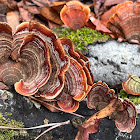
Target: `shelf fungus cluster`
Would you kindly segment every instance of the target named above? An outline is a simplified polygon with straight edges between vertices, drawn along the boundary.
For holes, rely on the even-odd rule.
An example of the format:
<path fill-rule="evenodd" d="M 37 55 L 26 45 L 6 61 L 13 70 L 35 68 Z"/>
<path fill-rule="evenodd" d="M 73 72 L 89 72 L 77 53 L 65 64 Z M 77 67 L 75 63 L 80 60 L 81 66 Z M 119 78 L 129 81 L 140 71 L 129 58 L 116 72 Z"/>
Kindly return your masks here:
<path fill-rule="evenodd" d="M 34 21 L 29 22 L 24 22 L 17 27 L 16 31 L 12 36 L 12 29 L 8 24 L 4 23 L 0 23 L 0 80 L 5 84 L 9 86 L 14 85 L 16 91 L 20 94 L 27 96 L 33 95 L 37 98 L 42 100 L 51 102 L 52 101 L 58 104 L 64 111 L 73 112 L 77 110 L 79 106 L 79 101 L 83 100 L 87 94 L 90 88 L 93 83 L 93 76 L 89 68 L 89 63 L 86 57 L 79 53 L 75 51 L 72 42 L 68 39 L 58 39 L 57 35 L 52 31 L 43 25 Z"/>
<path fill-rule="evenodd" d="M 122 39 L 122 40 L 126 40 L 133 43 L 140 43 L 140 11 L 140 2 L 138 2 L 135 4 L 131 1 L 127 1 L 124 3 L 118 4 L 116 7 L 112 8 L 108 14 L 110 18 L 108 24 L 107 22 L 107 27 L 112 31 L 115 36 L 115 37 L 119 38 L 118 37 Z M 109 13 L 113 15 L 110 17 Z M 106 13 L 106 15 L 104 17 L 108 15 Z"/>
<path fill-rule="evenodd" d="M 95 133 L 99 130 L 99 126 L 103 118 L 109 116 L 109 118 L 114 120 L 117 128 L 121 131 L 124 132 L 130 133 L 134 128 L 136 124 L 136 118 L 137 114 L 136 109 L 133 103 L 126 99 L 125 98 L 123 102 L 115 96 L 114 95 L 114 90 L 110 89 L 106 83 L 102 83 L 102 81 L 100 81 L 98 82 L 93 84 L 87 96 L 87 104 L 88 108 L 98 110 L 98 112 L 94 114 L 89 118 L 82 123 L 83 124 L 78 126 L 79 132 L 78 132 L 76 137 L 75 140 L 88 140 L 89 134 L 91 133 Z"/>
<path fill-rule="evenodd" d="M 90 109 L 94 108 L 94 109 L 98 110 L 102 110 L 108 106 L 113 102 L 115 101 L 116 103 L 110 107 L 109 112 L 112 112 L 106 116 L 110 116 L 110 118 L 114 119 L 115 123 L 117 127 L 120 131 L 130 133 L 134 128 L 136 124 L 136 114 L 137 116 L 135 105 L 131 102 L 126 99 L 125 98 L 123 102 L 115 96 L 114 95 L 114 90 L 110 89 L 107 85 L 108 84 L 103 83 L 100 81 L 94 84 L 93 85 L 88 95 L 87 100 L 87 104 Z M 106 115 L 108 113 L 107 111 Z"/>

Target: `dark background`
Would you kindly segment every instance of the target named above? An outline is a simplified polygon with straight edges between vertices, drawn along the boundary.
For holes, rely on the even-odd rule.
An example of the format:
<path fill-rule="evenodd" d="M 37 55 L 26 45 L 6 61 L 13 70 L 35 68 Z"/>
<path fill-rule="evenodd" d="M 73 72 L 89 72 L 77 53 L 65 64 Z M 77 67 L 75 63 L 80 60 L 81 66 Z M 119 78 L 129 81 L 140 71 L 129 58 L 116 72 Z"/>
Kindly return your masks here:
<path fill-rule="evenodd" d="M 49 123 L 56 122 L 61 122 L 69 120 L 71 120 L 77 116 L 61 112 L 59 113 L 55 113 L 51 112 L 43 106 L 39 109 L 35 107 L 35 106 L 28 98 L 18 94 L 12 88 L 11 92 L 13 96 L 13 97 L 8 95 L 8 98 L 4 103 L 1 99 L 0 102 L 4 107 L 1 110 L 1 112 L 8 112 L 13 114 L 9 117 L 16 120 L 16 121 L 20 121 L 24 123 L 25 127 L 30 127 L 44 124 L 44 119 L 48 119 Z M 140 138 L 140 134 L 139 136 L 140 130 L 139 132 L 140 128 L 139 122 L 140 124 L 140 119 L 137 119 L 137 124 L 135 128 L 132 132 L 128 134 L 126 133 L 122 133 L 118 130 L 117 129 L 114 123 L 114 121 L 108 119 L 108 118 L 104 118 L 100 125 L 99 132 L 95 134 L 90 134 L 89 139 L 90 140 L 131 140 L 129 139 L 135 140 L 139 140 Z M 39 140 L 74 140 L 75 137 L 77 133 L 78 129 L 73 126 L 71 122 L 70 124 L 56 128 L 47 133 L 42 136 Z M 85 116 L 86 119 L 96 112 L 95 110 L 91 110 L 87 108 L 86 103 L 85 101 L 82 101 L 79 108 L 76 113 Z M 28 130 L 29 136 L 30 137 L 28 137 L 19 136 L 14 139 L 21 140 L 31 140 L 33 139 L 46 129 L 47 128 L 41 128 L 43 129 Z M 83 119 L 79 118 L 83 121 L 85 120 Z"/>

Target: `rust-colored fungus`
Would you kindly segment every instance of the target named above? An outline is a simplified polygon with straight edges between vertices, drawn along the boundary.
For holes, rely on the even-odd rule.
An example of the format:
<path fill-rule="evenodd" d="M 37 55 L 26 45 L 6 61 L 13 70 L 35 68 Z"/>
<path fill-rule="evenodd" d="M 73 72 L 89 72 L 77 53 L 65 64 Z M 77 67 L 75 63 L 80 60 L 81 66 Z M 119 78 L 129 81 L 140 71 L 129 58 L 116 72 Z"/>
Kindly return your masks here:
<path fill-rule="evenodd" d="M 133 103 L 125 99 L 122 103 L 120 99 L 119 99 L 114 96 L 114 91 L 107 86 L 106 84 L 99 81 L 99 82 L 94 84 L 89 92 L 87 99 L 87 104 L 90 109 L 94 108 L 95 109 L 99 110 L 100 111 L 96 113 L 96 118 L 98 119 L 103 118 L 109 116 L 110 116 L 110 118 L 114 119 L 115 123 L 117 127 L 120 131 L 130 133 L 134 128 L 136 124 L 136 113 L 137 115 L 136 109 Z M 91 121 L 94 118 L 95 114 L 91 117 Z"/>
<path fill-rule="evenodd" d="M 88 59 L 86 58 L 88 57 L 86 57 L 81 53 L 77 50 L 75 50 L 80 56 L 80 58 L 79 63 L 83 66 L 83 70 L 84 70 L 86 74 L 87 80 L 88 85 L 92 86 L 94 82 L 94 78 L 90 68 L 90 64 Z M 83 62 L 85 64 L 82 64 L 82 60 Z"/>
<path fill-rule="evenodd" d="M 89 19 L 89 15 L 90 11 L 89 7 L 84 5 L 80 2 L 76 1 L 69 1 L 71 2 L 67 2 L 65 6 L 62 9 L 60 13 L 61 20 L 63 21 L 65 25 L 66 25 L 74 30 L 80 29 L 82 27 L 87 23 Z"/>
<path fill-rule="evenodd" d="M 81 65 L 82 67 L 83 65 L 83 69 L 86 75 L 87 79 L 87 83 L 88 85 L 92 85 L 94 81 L 94 78 L 92 73 L 90 69 L 90 65 L 88 59 L 81 53 L 77 50 L 74 50 L 74 46 L 72 41 L 70 39 L 66 38 L 61 38 L 60 40 L 66 53 L 67 54 L 71 57 L 77 60 Z"/>
<path fill-rule="evenodd" d="M 69 92 L 67 88 L 66 90 L 66 86 L 64 86 L 64 90 L 63 88 L 62 92 L 57 99 L 58 101 L 57 102 L 60 108 L 61 108 L 65 111 L 70 112 L 75 112 L 79 107 L 79 102 L 73 99 L 73 98 L 68 92 L 67 94 L 67 90 Z"/>
<path fill-rule="evenodd" d="M 52 31 L 47 28 L 43 25 L 40 24 L 36 22 L 32 22 L 34 23 L 30 23 L 30 32 L 38 32 L 42 38 L 44 38 L 46 41 L 46 45 L 48 46 L 50 55 L 50 61 L 52 69 L 52 72 L 49 79 L 47 83 L 38 90 L 41 92 L 40 96 L 45 98 L 48 99 L 52 99 L 59 95 L 62 90 L 64 86 L 65 78 L 65 72 L 68 70 L 70 62 L 69 63 L 69 59 L 67 55 L 65 55 L 65 52 L 61 43 L 56 34 Z"/>
<path fill-rule="evenodd" d="M 67 112 L 73 112 L 77 110 L 79 106 L 79 102 L 85 98 L 89 91 L 94 79 L 90 69 L 88 59 L 79 52 L 74 50 L 74 46 L 70 39 L 58 39 L 57 35 L 52 31 L 43 25 L 34 21 L 29 22 L 24 22 L 18 26 L 13 36 L 13 43 L 12 40 L 12 30 L 9 25 L 2 23 L 0 24 L 2 28 L 0 34 L 1 40 L 0 49 L 5 50 L 0 56 L 0 79 L 4 84 L 9 85 L 15 85 L 15 90 L 19 93 L 26 96 L 35 95 L 39 100 L 43 100 L 47 102 L 52 102 L 60 107 Z M 4 86 L 2 84 L 2 89 Z"/>
<path fill-rule="evenodd" d="M 20 48 L 19 52 L 19 56 L 17 60 L 22 67 L 23 68 L 22 71 L 23 76 L 24 76 L 19 82 L 15 83 L 15 90 L 19 93 L 23 95 L 28 95 L 36 93 L 41 86 L 45 84 L 48 80 L 50 76 L 51 72 L 51 67 L 49 54 L 49 50 L 46 45 L 45 43 L 37 33 L 36 34 L 32 33 L 34 34 L 30 34 L 25 37 L 23 42 Z"/>
<path fill-rule="evenodd" d="M 125 91 L 129 94 L 136 95 L 140 95 L 140 78 L 136 75 L 129 75 L 129 79 L 121 84 L 123 85 L 122 86 Z"/>
<path fill-rule="evenodd" d="M 28 30 L 29 26 L 29 22 L 25 22 L 21 23 L 21 24 L 17 26 L 16 30 L 13 36 L 12 51 L 11 56 L 13 60 L 16 60 L 19 54 L 18 51 L 19 53 L 19 49 L 22 43 L 25 36 L 29 34 L 29 28 Z"/>
<path fill-rule="evenodd" d="M 103 14 L 101 16 L 101 22 L 106 26 L 109 21 L 109 20 L 113 15 L 116 11 L 116 7 L 118 6 L 114 6 L 111 8 Z"/>
<path fill-rule="evenodd" d="M 101 122 L 103 118 L 109 116 L 112 120 L 113 118 L 117 127 L 120 131 L 130 133 L 134 128 L 136 124 L 136 115 L 137 113 L 134 104 L 126 99 L 123 102 L 114 96 L 114 91 L 110 89 L 109 88 L 106 84 L 99 81 L 99 82 L 94 84 L 90 91 L 87 99 L 88 107 L 97 109 L 99 111 L 83 122 L 81 126 L 80 124 L 78 127 L 79 130 L 76 137 L 75 136 L 75 140 L 88 140 L 89 134 L 92 133 L 96 133 L 99 129 L 100 122 Z"/>
<path fill-rule="evenodd" d="M 60 93 L 64 86 L 64 82 L 65 73 L 67 70 L 69 66 L 69 60 L 67 55 L 65 55 L 65 52 L 60 42 L 55 33 L 39 23 L 34 21 L 30 21 L 32 22 L 25 22 L 18 26 L 13 38 L 13 45 L 12 42 L 12 31 L 10 27 L 6 24 L 1 23 L 0 25 L 2 28 L 0 34 L 4 36 L 0 38 L 5 38 L 5 40 L 1 41 L 2 44 L 2 42 L 6 44 L 7 48 L 5 50 L 7 51 L 8 49 L 9 53 L 5 52 L 9 55 L 8 56 L 4 56 L 8 58 L 10 54 L 10 50 L 11 52 L 11 57 L 13 60 L 7 59 L 0 65 L 1 72 L 0 73 L 0 77 L 4 83 L 8 85 L 12 85 L 15 84 L 15 88 L 18 93 L 25 95 L 30 95 L 35 94 L 38 90 L 40 88 L 44 85 L 46 88 L 46 82 L 48 87 L 47 92 L 43 90 L 41 93 L 45 97 L 52 93 L 52 94 L 50 98 L 54 98 L 55 95 L 55 97 Z M 0 57 L 0 61 L 2 61 L 2 59 L 3 55 Z M 1 44 L 0 48 L 4 47 Z M 51 88 L 50 90 L 49 92 L 49 88 Z"/>
<path fill-rule="evenodd" d="M 123 39 L 124 40 L 128 40 L 130 42 L 135 43 L 139 43 L 140 41 L 140 10 L 140 2 L 137 2 L 135 8 L 132 1 L 128 1 L 124 3 L 122 3 L 117 5 L 116 12 L 110 19 L 107 25 L 107 26 L 114 34 L 117 38 L 119 37 Z"/>
<path fill-rule="evenodd" d="M 78 132 L 76 137 L 75 140 L 88 140 L 89 134 L 92 133 L 96 133 L 99 129 L 100 122 L 101 122 L 104 117 L 110 116 L 110 118 L 114 119 L 117 127 L 120 131 L 130 133 L 134 128 L 136 124 L 136 109 L 133 103 L 127 100 L 126 99 L 122 102 L 116 98 L 115 97 L 111 99 L 108 105 L 107 105 L 102 109 L 93 115 L 89 118 L 85 120 L 82 124 L 78 126 L 79 132 Z M 97 85 L 98 87 L 100 83 L 101 85 L 101 82 Z M 106 98 L 106 95 L 104 95 L 104 98 Z M 104 88 L 106 88 L 105 86 L 103 85 Z M 92 88 L 91 91 L 92 89 L 94 93 L 94 91 Z"/>
<path fill-rule="evenodd" d="M 86 64 L 84 60 L 82 58 L 81 60 L 80 51 L 79 53 L 75 52 L 73 44 L 71 40 L 66 38 L 62 38 L 64 39 L 60 39 L 61 42 L 66 53 L 69 57 L 70 61 L 70 66 L 66 73 L 65 74 L 65 85 L 60 95 L 57 99 L 58 101 L 58 105 L 62 108 L 67 111 L 72 112 L 77 110 L 79 106 L 79 101 L 83 100 L 86 96 L 87 95 L 89 86 L 88 87 L 87 81 L 88 77 L 86 76 L 86 72 L 87 72 L 88 72 L 88 67 L 85 73 L 84 67 L 86 67 Z"/>
<path fill-rule="evenodd" d="M 56 98 L 58 105 L 65 111 L 69 112 L 73 112 L 77 110 L 79 106 L 79 101 L 83 100 L 86 96 L 93 82 L 93 76 L 90 70 L 89 65 L 88 59 L 79 52 L 75 52 L 73 44 L 71 40 L 66 38 L 60 38 L 61 44 L 62 44 L 66 54 L 68 55 L 70 61 L 70 65 L 69 68 L 65 73 L 65 83 L 63 89 L 60 94 Z M 43 97 L 42 94 L 37 94 L 35 95 L 39 97 Z M 41 100 L 45 100 L 48 99 L 44 97 L 45 98 Z M 41 91 L 42 87 L 38 90 Z"/>

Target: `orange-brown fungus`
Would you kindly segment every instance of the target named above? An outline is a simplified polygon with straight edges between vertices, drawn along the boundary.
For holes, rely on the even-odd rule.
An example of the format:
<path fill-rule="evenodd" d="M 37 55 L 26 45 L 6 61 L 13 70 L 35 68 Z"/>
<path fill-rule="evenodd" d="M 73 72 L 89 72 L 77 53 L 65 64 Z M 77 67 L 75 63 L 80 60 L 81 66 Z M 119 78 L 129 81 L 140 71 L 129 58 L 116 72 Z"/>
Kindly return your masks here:
<path fill-rule="evenodd" d="M 79 102 L 85 98 L 88 93 L 93 82 L 93 76 L 90 70 L 89 65 L 88 59 L 80 53 L 75 51 L 73 44 L 70 39 L 58 39 L 57 35 L 52 31 L 43 25 L 34 21 L 29 22 L 24 22 L 18 26 L 13 36 L 12 35 L 12 30 L 9 25 L 4 23 L 0 23 L 0 51 L 1 49 L 0 58 L 0 79 L 3 84 L 1 84 L 1 88 L 6 88 L 4 84 L 8 85 L 14 85 L 17 92 L 21 94 L 26 96 L 35 95 L 35 98 L 48 102 L 52 102 L 60 107 L 67 112 L 73 112 L 77 110 L 79 106 Z"/>
<path fill-rule="evenodd" d="M 36 93 L 42 86 L 46 86 L 46 83 L 50 82 L 51 76 L 53 79 L 51 80 L 52 84 L 51 82 L 52 89 L 51 90 L 52 94 L 51 96 L 55 97 L 60 93 L 63 88 L 64 85 L 65 73 L 69 67 L 69 60 L 67 55 L 65 55 L 65 52 L 62 46 L 55 33 L 43 25 L 37 22 L 33 21 L 29 22 L 24 22 L 18 26 L 16 31 L 14 35 L 13 36 L 13 44 L 12 41 L 12 31 L 8 24 L 0 23 L 0 36 L 1 42 L 0 49 L 4 50 L 6 51 L 2 53 L 4 54 L 0 54 L 0 61 L 2 62 L 0 66 L 0 77 L 5 84 L 10 85 L 15 85 L 15 88 L 17 92 L 23 95 L 32 95 Z M 7 58 L 2 61 L 3 59 L 3 55 Z M 7 57 L 11 56 L 12 60 Z M 55 75 L 56 79 L 53 76 Z M 55 65 L 53 65 L 54 63 L 55 61 Z M 57 67 L 54 69 L 52 68 Z M 45 94 L 47 94 L 46 91 Z M 17 61 L 12 61 L 15 60 Z"/>
<path fill-rule="evenodd" d="M 65 74 L 65 84 L 63 89 L 60 95 L 57 99 L 58 101 L 58 105 L 66 111 L 72 112 L 77 110 L 79 106 L 79 102 L 76 101 L 80 101 L 84 99 L 88 93 L 90 86 L 89 84 L 88 86 L 88 79 L 90 79 L 93 83 L 93 76 L 89 68 L 88 62 L 87 58 L 81 55 L 80 52 L 76 52 L 74 49 L 74 48 L 73 44 L 71 40 L 66 38 L 65 38 L 60 39 L 60 40 L 66 53 L 69 57 L 70 61 L 70 66 L 66 73 Z M 64 99 L 65 97 L 65 101 Z"/>
<path fill-rule="evenodd" d="M 111 17 L 107 25 L 108 28 L 114 33 L 115 37 L 119 38 L 119 37 L 123 39 L 124 40 L 128 40 L 130 42 L 135 43 L 139 43 L 140 41 L 140 10 L 140 2 L 137 2 L 135 7 L 132 1 L 128 1 L 124 3 L 122 3 L 117 5 L 115 14 Z"/>
<path fill-rule="evenodd" d="M 101 22 L 106 26 L 109 21 L 109 20 L 113 15 L 116 11 L 116 7 L 118 6 L 114 6 L 111 8 L 102 15 L 101 16 Z"/>
<path fill-rule="evenodd" d="M 67 2 L 65 6 L 63 8 L 60 13 L 61 20 L 63 21 L 65 25 L 73 29 L 74 30 L 80 29 L 82 27 L 87 23 L 89 19 L 89 15 L 90 11 L 89 7 L 85 6 L 80 2 L 76 1 L 69 1 L 71 2 Z"/>

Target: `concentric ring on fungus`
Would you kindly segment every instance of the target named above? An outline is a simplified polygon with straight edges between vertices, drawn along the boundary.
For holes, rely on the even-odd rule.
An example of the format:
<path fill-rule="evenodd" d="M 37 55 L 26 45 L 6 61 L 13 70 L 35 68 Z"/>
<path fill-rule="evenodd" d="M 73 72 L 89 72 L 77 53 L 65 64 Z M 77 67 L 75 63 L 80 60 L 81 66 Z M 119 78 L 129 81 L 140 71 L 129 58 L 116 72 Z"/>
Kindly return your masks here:
<path fill-rule="evenodd" d="M 124 3 L 118 4 L 116 7 L 116 11 L 111 18 L 110 17 L 108 24 L 107 22 L 107 27 L 112 31 L 116 38 L 120 37 L 121 38 L 124 40 L 128 40 L 129 42 L 136 43 L 140 43 L 140 12 L 140 2 L 137 2 L 135 7 L 134 4 L 132 1 L 127 1 Z"/>
<path fill-rule="evenodd" d="M 0 73 L 0 77 L 5 84 L 15 85 L 15 88 L 17 92 L 23 95 L 32 95 L 36 93 L 43 85 L 47 88 L 45 83 L 50 83 L 50 78 L 53 77 L 54 73 L 56 78 L 52 78 L 51 83 L 52 81 L 51 87 L 52 86 L 51 90 L 53 90 L 47 92 L 43 90 L 42 95 L 44 97 L 49 96 L 49 98 L 54 98 L 60 93 L 64 86 L 65 73 L 69 67 L 69 60 L 67 55 L 65 55 L 65 52 L 60 42 L 55 33 L 43 25 L 37 22 L 33 21 L 29 22 L 24 22 L 18 26 L 16 31 L 14 35 L 13 36 L 13 45 L 12 42 L 12 30 L 8 24 L 5 24 L 1 23 L 0 26 L 0 35 L 3 35 L 4 40 L 3 42 L 9 43 L 8 44 L 5 50 L 5 52 L 9 51 L 9 53 L 5 60 L 1 65 L 0 67 L 1 71 Z M 1 44 L 0 49 L 6 45 Z M 55 65 L 54 67 L 52 61 L 55 60 Z M 56 65 L 58 66 L 54 69 L 53 69 Z M 12 60 L 11 60 L 9 56 L 11 56 Z M 8 80 L 12 82 L 8 83 Z M 47 85 L 50 86 L 50 84 Z M 10 52 L 9 50 L 10 47 Z M 13 79 L 12 81 L 10 80 Z M 51 94 L 52 91 L 52 96 Z"/>
<path fill-rule="evenodd" d="M 67 2 L 65 6 L 62 9 L 60 13 L 61 20 L 63 21 L 65 25 L 66 25 L 74 30 L 80 29 L 82 27 L 87 23 L 89 19 L 89 15 L 90 11 L 89 7 L 82 4 L 81 2 L 77 1 L 69 1 L 71 2 Z"/>

